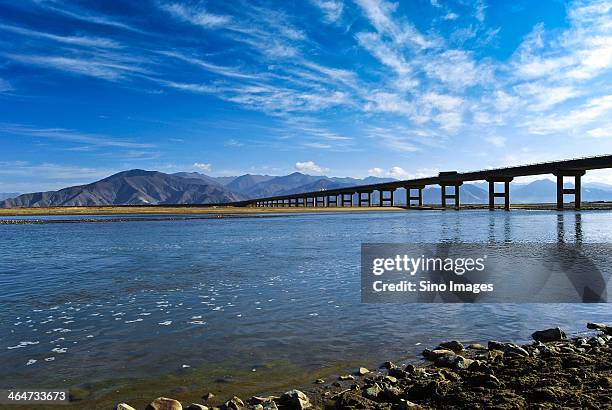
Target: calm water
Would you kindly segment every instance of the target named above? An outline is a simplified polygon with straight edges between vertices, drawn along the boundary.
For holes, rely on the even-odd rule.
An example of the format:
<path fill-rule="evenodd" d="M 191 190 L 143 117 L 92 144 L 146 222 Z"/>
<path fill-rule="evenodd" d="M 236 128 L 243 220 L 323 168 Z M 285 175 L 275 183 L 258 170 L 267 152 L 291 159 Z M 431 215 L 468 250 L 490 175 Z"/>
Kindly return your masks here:
<path fill-rule="evenodd" d="M 612 242 L 612 212 L 559 213 L 544 211 L 483 212 L 425 212 L 300 215 L 266 218 L 215 219 L 204 220 L 26 225 L 0 226 L 0 376 L 1 387 L 52 386 L 121 377 L 155 376 L 183 368 L 216 365 L 232 370 L 282 360 L 308 369 L 356 359 L 371 362 L 418 353 L 423 348 L 451 336 L 466 341 L 527 340 L 532 330 L 559 325 L 571 332 L 582 331 L 586 320 L 610 322 L 611 305 L 360 305 L 359 255 L 361 242 L 512 241 Z"/>

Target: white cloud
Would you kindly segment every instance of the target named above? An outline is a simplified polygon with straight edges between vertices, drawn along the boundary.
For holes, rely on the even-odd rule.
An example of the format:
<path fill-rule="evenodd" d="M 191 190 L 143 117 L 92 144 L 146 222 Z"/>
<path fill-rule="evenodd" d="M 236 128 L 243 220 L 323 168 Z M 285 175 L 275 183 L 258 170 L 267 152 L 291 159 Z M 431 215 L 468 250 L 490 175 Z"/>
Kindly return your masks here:
<path fill-rule="evenodd" d="M 35 37 L 47 39 L 67 44 L 79 46 L 109 48 L 122 48 L 123 46 L 119 43 L 111 39 L 86 36 L 62 36 L 49 33 L 32 30 L 26 28 L 3 24 L 0 23 L 0 29 L 11 32 L 30 37 Z"/>
<path fill-rule="evenodd" d="M 162 4 L 160 7 L 176 18 L 183 21 L 209 29 L 213 28 L 217 28 L 225 26 L 233 20 L 230 16 L 218 15 L 210 13 L 203 7 L 189 7 L 179 3 L 173 3 L 169 4 Z"/>
<path fill-rule="evenodd" d="M 302 172 L 314 174 L 321 174 L 330 170 L 327 168 L 322 167 L 318 165 L 312 161 L 305 161 L 303 162 L 296 162 L 295 165 L 295 169 L 300 172 Z"/>
<path fill-rule="evenodd" d="M 311 2 L 321 9 L 325 18 L 326 22 L 335 22 L 340 19 L 343 11 L 344 6 L 343 1 L 339 0 L 311 0 Z"/>
<path fill-rule="evenodd" d="M 536 134 L 546 134 L 561 131 L 570 131 L 582 126 L 588 125 L 600 119 L 608 119 L 612 110 L 612 95 L 601 96 L 590 100 L 583 105 L 566 113 L 555 113 L 549 116 L 535 118 L 527 123 L 530 132 Z"/>
<path fill-rule="evenodd" d="M 212 169 L 212 164 L 208 163 L 199 163 L 197 162 L 193 164 L 193 168 L 195 168 L 201 171 L 206 172 L 210 172 Z"/>
<path fill-rule="evenodd" d="M 485 141 L 497 147 L 504 147 L 506 144 L 506 138 L 501 136 L 490 136 L 484 138 Z"/>
<path fill-rule="evenodd" d="M 410 175 L 407 171 L 402 168 L 398 166 L 394 166 L 389 170 L 388 175 L 394 178 L 399 179 L 409 179 Z"/>
<path fill-rule="evenodd" d="M 61 128 L 41 128 L 27 125 L 8 123 L 0 123 L 0 133 L 5 133 L 11 135 L 16 135 L 34 138 L 47 138 L 96 146 L 128 148 L 132 149 L 137 148 L 151 148 L 155 146 L 151 144 L 133 142 L 102 135 L 85 133 L 69 129 Z"/>
<path fill-rule="evenodd" d="M 483 23 L 485 19 L 485 12 L 487 8 L 488 7 L 484 1 L 485 0 L 479 0 L 476 2 L 474 18 L 475 17 L 480 23 Z"/>
<path fill-rule="evenodd" d="M 612 125 L 606 125 L 608 126 L 600 127 L 588 130 L 587 133 L 590 136 L 596 138 L 607 138 L 612 137 Z"/>
<path fill-rule="evenodd" d="M 384 174 L 384 170 L 383 169 L 378 167 L 375 167 L 368 170 L 368 175 L 377 176 L 381 176 Z"/>

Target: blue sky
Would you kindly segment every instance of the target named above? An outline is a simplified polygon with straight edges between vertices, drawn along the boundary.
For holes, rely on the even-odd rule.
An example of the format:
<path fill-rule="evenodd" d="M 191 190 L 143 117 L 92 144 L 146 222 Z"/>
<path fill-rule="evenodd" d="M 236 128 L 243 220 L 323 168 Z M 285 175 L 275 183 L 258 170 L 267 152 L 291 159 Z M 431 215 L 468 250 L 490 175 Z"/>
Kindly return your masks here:
<path fill-rule="evenodd" d="M 54 189 L 91 181 L 125 169 L 140 168 L 169 172 L 198 170 L 211 175 L 233 175 L 245 173 L 285 174 L 298 170 L 306 173 L 361 177 L 372 175 L 406 178 L 432 175 L 442 170 L 467 170 L 612 152 L 612 2 L 417 0 L 394 2 L 382 0 L 230 1 L 99 1 L 27 0 L 0 3 L 0 192 Z M 612 183 L 612 172 L 589 173 L 590 179 Z"/>

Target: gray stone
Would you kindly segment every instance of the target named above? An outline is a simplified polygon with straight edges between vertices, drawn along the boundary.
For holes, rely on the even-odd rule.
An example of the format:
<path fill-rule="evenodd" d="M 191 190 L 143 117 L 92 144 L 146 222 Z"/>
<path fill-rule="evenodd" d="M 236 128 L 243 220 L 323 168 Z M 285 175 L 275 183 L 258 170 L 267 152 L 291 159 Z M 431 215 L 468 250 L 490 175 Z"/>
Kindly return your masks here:
<path fill-rule="evenodd" d="M 366 375 L 371 372 L 367 368 L 363 367 L 360 367 L 357 372 L 358 375 L 362 376 Z"/>
<path fill-rule="evenodd" d="M 208 407 L 201 404 L 193 403 L 188 407 L 187 406 L 186 410 L 209 410 L 209 408 Z"/>
<path fill-rule="evenodd" d="M 338 380 L 341 381 L 355 380 L 355 377 L 351 375 L 342 375 L 338 377 Z"/>
<path fill-rule="evenodd" d="M 451 350 L 447 349 L 436 349 L 432 350 L 428 349 L 425 349 L 422 353 L 423 356 L 427 359 L 433 361 L 443 356 L 449 356 L 456 355 L 454 354 L 456 353 Z"/>
<path fill-rule="evenodd" d="M 234 410 L 239 410 L 246 406 L 242 400 L 239 397 L 235 396 L 233 398 L 224 403 L 224 407 L 227 409 Z"/>
<path fill-rule="evenodd" d="M 286 392 L 282 395 L 280 399 L 281 403 L 286 404 L 296 409 L 305 409 L 311 407 L 309 399 L 304 393 L 298 390 L 294 389 Z"/>
<path fill-rule="evenodd" d="M 133 407 L 125 403 L 120 403 L 115 406 L 114 410 L 136 410 Z"/>
<path fill-rule="evenodd" d="M 438 348 L 439 349 L 445 349 L 450 350 L 456 353 L 460 352 L 464 350 L 464 348 L 463 344 L 457 341 L 448 341 L 450 342 L 445 342 L 440 344 Z"/>
<path fill-rule="evenodd" d="M 182 410 L 182 404 L 176 400 L 170 398 L 162 397 L 158 397 L 149 404 L 146 408 L 146 410 Z"/>
<path fill-rule="evenodd" d="M 523 348 L 513 343 L 503 343 L 495 341 L 489 341 L 488 346 L 489 350 L 498 350 L 503 352 L 506 354 L 512 354 L 522 356 L 529 356 L 529 353 Z"/>
<path fill-rule="evenodd" d="M 559 341 L 566 339 L 566 335 L 564 331 L 557 327 L 558 328 L 553 328 L 534 332 L 532 335 L 532 338 L 537 341 L 544 343 L 550 342 Z"/>

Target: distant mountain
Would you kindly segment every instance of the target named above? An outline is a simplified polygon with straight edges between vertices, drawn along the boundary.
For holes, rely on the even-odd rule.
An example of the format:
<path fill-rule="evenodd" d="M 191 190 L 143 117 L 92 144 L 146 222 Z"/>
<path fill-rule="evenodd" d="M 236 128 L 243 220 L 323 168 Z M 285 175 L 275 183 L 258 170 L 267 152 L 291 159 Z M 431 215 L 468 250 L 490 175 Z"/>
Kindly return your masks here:
<path fill-rule="evenodd" d="M 230 189 L 237 192 L 245 193 L 257 184 L 267 182 L 277 177 L 273 177 L 275 176 L 246 174 L 241 176 L 236 177 L 225 186 Z"/>
<path fill-rule="evenodd" d="M 59 206 L 132 205 L 157 204 L 199 204 L 238 201 L 245 198 L 241 195 L 228 190 L 218 183 L 201 178 L 182 177 L 154 171 L 132 170 L 118 173 L 91 184 L 71 187 L 56 191 L 40 192 L 21 195 L 15 198 L 0 201 L 0 207 L 36 207 Z"/>
<path fill-rule="evenodd" d="M 223 186 L 223 184 L 216 179 L 216 178 L 208 176 L 207 175 L 196 172 L 177 172 L 179 173 L 170 174 L 170 175 L 183 178 L 188 178 L 201 180 L 206 182 L 212 185 L 218 185 Z"/>
<path fill-rule="evenodd" d="M 0 192 L 0 201 L 3 200 L 16 197 L 20 195 L 19 193 L 9 193 L 11 192 L 6 193 Z"/>
<path fill-rule="evenodd" d="M 264 181 L 258 183 L 241 192 L 251 198 L 275 196 L 280 193 L 299 188 L 324 178 L 319 176 L 313 176 L 304 174 L 297 172 L 284 176 L 280 176 Z M 303 192 L 300 188 L 299 192 Z"/>
<path fill-rule="evenodd" d="M 394 181 L 390 178 L 369 177 L 362 179 L 306 175 L 298 172 L 283 176 L 256 175 L 250 174 L 232 177 L 213 177 L 195 172 L 182 172 L 170 174 L 155 171 L 132 170 L 121 172 L 91 184 L 65 188 L 58 191 L 41 192 L 19 195 L 15 193 L 0 194 L 0 208 L 17 207 L 73 206 L 88 205 L 183 204 L 205 204 L 231 202 L 254 198 L 310 192 Z M 556 201 L 556 182 L 546 179 L 542 179 L 526 184 L 511 184 L 510 197 L 512 203 L 551 203 Z M 477 182 L 461 185 L 461 204 L 488 204 L 488 183 Z M 584 201 L 612 201 L 612 186 L 604 184 L 592 183 L 583 185 L 582 196 Z M 437 204 L 441 202 L 439 186 L 427 186 L 423 192 L 423 203 L 428 204 Z M 406 204 L 406 191 L 399 188 L 395 193 L 395 203 Z M 379 204 L 378 192 L 373 192 L 372 204 Z"/>

